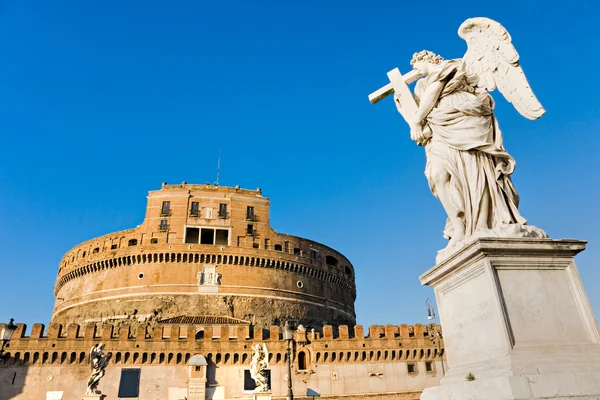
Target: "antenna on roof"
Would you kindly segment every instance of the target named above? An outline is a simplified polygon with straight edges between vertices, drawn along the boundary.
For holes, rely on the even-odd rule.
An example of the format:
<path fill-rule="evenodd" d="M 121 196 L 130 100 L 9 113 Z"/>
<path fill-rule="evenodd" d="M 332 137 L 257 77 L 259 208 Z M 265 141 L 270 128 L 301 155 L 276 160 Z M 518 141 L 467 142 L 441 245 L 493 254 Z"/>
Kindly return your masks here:
<path fill-rule="evenodd" d="M 220 172 L 220 150 L 218 153 L 218 160 L 217 171 L 217 175 L 216 182 L 214 184 L 215 186 L 219 186 Z"/>

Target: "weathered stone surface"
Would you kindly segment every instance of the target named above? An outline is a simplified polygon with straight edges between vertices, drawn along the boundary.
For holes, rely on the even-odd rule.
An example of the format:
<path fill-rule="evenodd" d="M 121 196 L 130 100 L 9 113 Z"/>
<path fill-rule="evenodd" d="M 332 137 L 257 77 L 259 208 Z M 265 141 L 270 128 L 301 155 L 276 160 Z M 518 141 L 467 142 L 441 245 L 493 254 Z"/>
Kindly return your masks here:
<path fill-rule="evenodd" d="M 471 243 L 421 276 L 421 282 L 434 288 L 441 318 L 449 369 L 440 386 L 426 389 L 421 400 L 480 400 L 539 399 L 543 398 L 600 399 L 600 334 L 576 267 L 573 257 L 585 248 L 585 242 L 573 240 L 481 238 Z"/>

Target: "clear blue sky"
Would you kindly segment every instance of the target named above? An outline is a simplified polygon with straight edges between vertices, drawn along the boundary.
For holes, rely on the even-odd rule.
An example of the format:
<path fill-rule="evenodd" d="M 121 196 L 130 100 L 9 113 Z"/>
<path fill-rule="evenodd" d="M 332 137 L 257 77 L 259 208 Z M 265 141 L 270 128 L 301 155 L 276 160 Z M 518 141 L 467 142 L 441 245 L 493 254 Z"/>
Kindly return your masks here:
<path fill-rule="evenodd" d="M 521 196 L 521 214 L 556 238 L 589 239 L 589 248 L 576 259 L 595 313 L 600 312 L 599 156 L 600 140 L 599 91 L 598 6 L 577 1 L 470 1 L 430 3 L 326 1 L 219 2 L 115 1 L 4 2 L 0 6 L 0 130 L 2 138 L 0 164 L 0 321 L 13 317 L 21 323 L 48 322 L 53 304 L 53 287 L 60 258 L 73 246 L 92 237 L 138 225 L 143 219 L 147 191 L 160 188 L 161 182 L 214 182 L 218 150 L 222 153 L 221 185 L 260 188 L 272 201 L 272 225 L 277 231 L 313 239 L 342 251 L 355 265 L 358 294 L 356 309 L 359 324 L 426 322 L 425 300 L 433 290 L 421 287 L 417 277 L 433 265 L 436 251 L 445 245 L 442 233 L 445 217 L 439 202 L 430 194 L 424 175 L 424 150 L 409 140 L 409 131 L 389 99 L 372 106 L 366 96 L 387 82 L 386 72 L 397 66 L 407 72 L 412 53 L 427 48 L 450 58 L 461 57 L 467 46 L 455 32 L 467 17 L 486 16 L 501 22 L 511 33 L 531 85 L 548 112 L 540 121 L 525 120 L 496 92 L 497 113 L 508 150 L 518 161 L 513 180 Z"/>

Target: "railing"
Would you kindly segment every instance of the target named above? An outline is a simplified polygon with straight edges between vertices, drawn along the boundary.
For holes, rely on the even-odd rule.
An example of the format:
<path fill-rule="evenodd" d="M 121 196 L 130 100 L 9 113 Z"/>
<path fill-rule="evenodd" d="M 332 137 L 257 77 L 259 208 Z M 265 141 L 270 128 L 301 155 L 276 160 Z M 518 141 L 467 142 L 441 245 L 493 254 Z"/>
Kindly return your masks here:
<path fill-rule="evenodd" d="M 169 225 L 167 224 L 160 224 L 158 228 L 160 232 L 161 231 L 168 231 L 169 229 Z"/>
<path fill-rule="evenodd" d="M 171 214 L 171 210 L 169 209 L 161 209 L 161 212 L 160 216 L 170 216 Z"/>
<path fill-rule="evenodd" d="M 228 219 L 229 217 L 229 213 L 227 212 L 223 212 L 219 211 L 218 216 L 221 219 Z"/>

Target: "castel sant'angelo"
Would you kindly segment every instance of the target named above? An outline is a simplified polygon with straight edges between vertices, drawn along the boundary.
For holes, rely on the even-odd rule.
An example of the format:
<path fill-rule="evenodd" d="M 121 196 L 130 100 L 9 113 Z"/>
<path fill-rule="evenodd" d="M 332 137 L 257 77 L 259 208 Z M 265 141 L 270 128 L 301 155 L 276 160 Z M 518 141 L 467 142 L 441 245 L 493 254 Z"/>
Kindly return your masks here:
<path fill-rule="evenodd" d="M 321 397 L 355 399 L 370 397 L 380 399 L 416 399 L 425 387 L 436 385 L 442 374 L 443 347 L 434 327 L 399 325 L 371 326 L 368 330 L 356 325 L 354 267 L 344 255 L 323 244 L 272 230 L 269 215 L 270 200 L 259 190 L 182 183 L 175 185 L 167 184 L 149 193 L 145 219 L 138 227 L 109 234 L 83 242 L 67 252 L 60 263 L 54 291 L 55 304 L 50 325 L 34 324 L 28 336 L 27 327 L 19 323 L 0 363 L 0 399 L 80 399 L 85 392 L 90 371 L 89 348 L 102 342 L 110 360 L 98 387 L 107 399 L 126 398 L 161 400 L 252 398 L 253 380 L 248 378 L 254 344 L 265 344 L 269 353 L 269 386 L 274 398 L 285 396 L 288 384 L 287 345 L 281 326 L 290 320 L 295 328 L 291 349 L 291 378 L 296 398 L 319 392 Z"/>
<path fill-rule="evenodd" d="M 113 321 L 118 324 L 132 319 L 142 321 L 180 322 L 195 319 L 212 318 L 267 327 L 291 318 L 316 329 L 328 324 L 355 324 L 354 302 L 356 297 L 353 266 L 342 254 L 324 245 L 308 240 L 275 232 L 269 224 L 269 199 L 262 196 L 261 191 L 205 185 L 184 185 L 163 185 L 161 190 L 149 192 L 145 221 L 136 228 L 110 234 L 82 243 L 68 252 L 61 262 L 55 288 L 56 304 L 51 321 L 60 323 Z"/>

